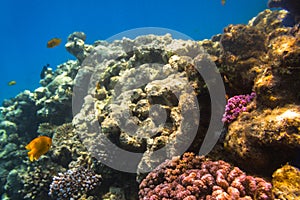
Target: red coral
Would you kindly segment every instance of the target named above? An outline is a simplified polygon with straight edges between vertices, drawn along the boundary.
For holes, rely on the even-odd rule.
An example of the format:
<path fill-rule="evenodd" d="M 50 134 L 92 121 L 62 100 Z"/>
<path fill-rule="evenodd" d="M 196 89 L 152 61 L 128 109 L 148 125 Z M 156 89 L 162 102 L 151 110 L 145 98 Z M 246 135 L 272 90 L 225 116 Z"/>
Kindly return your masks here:
<path fill-rule="evenodd" d="M 242 199 L 246 200 L 250 199 L 265 200 L 273 199 L 272 188 L 271 184 L 267 182 L 263 179 L 258 177 L 248 176 L 238 168 L 232 166 L 228 163 L 222 160 L 216 161 L 212 161 L 200 156 L 196 156 L 191 153 L 186 153 L 181 158 L 177 157 L 171 160 L 166 161 L 159 166 L 152 172 L 141 182 L 140 187 L 139 196 L 140 200 L 174 200 L 223 199 Z"/>

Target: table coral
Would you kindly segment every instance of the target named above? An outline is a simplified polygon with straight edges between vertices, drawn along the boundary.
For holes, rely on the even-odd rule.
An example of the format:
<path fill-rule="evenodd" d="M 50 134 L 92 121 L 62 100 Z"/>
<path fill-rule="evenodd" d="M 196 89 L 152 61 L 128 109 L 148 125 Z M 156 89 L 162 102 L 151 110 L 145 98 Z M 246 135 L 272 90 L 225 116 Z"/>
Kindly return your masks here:
<path fill-rule="evenodd" d="M 223 199 L 251 199 L 262 200 L 273 199 L 272 189 L 272 185 L 261 178 L 247 175 L 237 167 L 235 167 L 222 160 L 214 161 L 209 160 L 202 156 L 196 156 L 191 153 L 185 153 L 181 158 L 175 157 L 171 160 L 167 160 L 159 166 L 153 171 L 149 173 L 145 179 L 140 183 L 139 200 L 169 200 L 173 199 L 180 200 Z"/>

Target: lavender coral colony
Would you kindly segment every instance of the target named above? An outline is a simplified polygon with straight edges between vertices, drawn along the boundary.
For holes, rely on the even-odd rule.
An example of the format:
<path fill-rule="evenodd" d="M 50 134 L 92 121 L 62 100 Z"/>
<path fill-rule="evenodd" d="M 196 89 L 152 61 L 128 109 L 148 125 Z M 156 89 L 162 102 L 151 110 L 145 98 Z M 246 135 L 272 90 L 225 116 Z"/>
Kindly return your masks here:
<path fill-rule="evenodd" d="M 198 200 L 207 199 L 205 200 L 218 199 L 222 200 L 231 199 L 249 200 L 252 199 L 261 200 L 274 199 L 271 191 L 272 187 L 271 184 L 263 179 L 247 175 L 237 167 L 233 167 L 228 163 L 222 160 L 214 161 L 209 160 L 202 156 L 196 156 L 192 153 L 185 153 L 182 158 L 176 157 L 171 160 L 167 160 L 159 166 L 153 171 L 149 173 L 145 179 L 140 183 L 139 200 Z"/>
<path fill-rule="evenodd" d="M 247 111 L 247 105 L 255 98 L 256 94 L 257 93 L 253 92 L 250 94 L 244 95 L 240 95 L 234 96 L 228 99 L 228 102 L 225 108 L 225 112 L 223 116 L 222 121 L 224 124 L 228 124 L 235 120 L 241 112 L 243 112 Z"/>
<path fill-rule="evenodd" d="M 100 184 L 102 179 L 100 175 L 94 173 L 93 171 L 80 167 L 81 168 L 71 169 L 69 170 L 64 173 L 58 173 L 58 175 L 53 177 L 53 180 L 50 186 L 49 193 L 50 196 L 56 197 L 59 199 L 75 199 L 79 197 L 89 191 L 94 189 L 96 186 Z"/>

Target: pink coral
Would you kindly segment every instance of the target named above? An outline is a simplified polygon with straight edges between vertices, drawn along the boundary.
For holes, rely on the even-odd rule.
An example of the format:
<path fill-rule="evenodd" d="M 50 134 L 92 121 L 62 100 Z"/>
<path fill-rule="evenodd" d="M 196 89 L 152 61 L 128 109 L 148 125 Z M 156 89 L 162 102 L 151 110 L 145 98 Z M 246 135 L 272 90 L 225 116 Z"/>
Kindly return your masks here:
<path fill-rule="evenodd" d="M 222 160 L 216 161 L 212 161 L 190 153 L 185 153 L 182 158 L 176 157 L 163 163 L 156 169 L 152 172 L 141 182 L 140 187 L 139 196 L 140 200 L 174 200 L 223 199 L 253 199 L 262 200 L 273 199 L 272 189 L 272 185 L 261 178 L 247 175 L 237 167 L 233 167 L 228 163 Z"/>
<path fill-rule="evenodd" d="M 256 93 L 254 92 L 250 93 L 252 94 L 244 95 L 239 95 L 229 98 L 227 104 L 225 108 L 225 112 L 223 116 L 222 121 L 223 123 L 228 124 L 235 120 L 241 112 L 243 112 L 247 111 L 247 105 L 256 97 Z"/>

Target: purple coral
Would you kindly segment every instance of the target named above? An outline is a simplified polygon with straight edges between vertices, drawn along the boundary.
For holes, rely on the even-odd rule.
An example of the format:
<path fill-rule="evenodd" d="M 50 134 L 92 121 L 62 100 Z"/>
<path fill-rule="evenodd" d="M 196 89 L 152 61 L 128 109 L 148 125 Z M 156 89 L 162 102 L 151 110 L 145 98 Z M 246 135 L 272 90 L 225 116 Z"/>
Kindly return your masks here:
<path fill-rule="evenodd" d="M 225 112 L 223 116 L 222 121 L 223 123 L 228 124 L 235 120 L 241 112 L 243 112 L 247 111 L 247 105 L 255 98 L 256 94 L 255 92 L 250 93 L 252 94 L 243 95 L 239 95 L 229 98 L 227 104 L 225 108 Z"/>
<path fill-rule="evenodd" d="M 100 175 L 96 174 L 92 171 L 84 168 L 82 167 L 81 167 L 69 170 L 64 173 L 58 173 L 58 175 L 53 177 L 53 180 L 50 186 L 49 192 L 49 196 L 50 195 L 57 198 L 58 199 L 72 199 L 70 198 L 76 199 L 78 198 L 85 193 L 93 189 L 98 185 L 100 184 L 102 179 Z"/>
<path fill-rule="evenodd" d="M 253 199 L 262 200 L 273 199 L 272 189 L 272 185 L 261 178 L 246 175 L 245 173 L 238 168 L 232 166 L 228 163 L 222 160 L 214 161 L 209 160 L 202 156 L 196 156 L 191 153 L 185 153 L 182 158 L 176 157 L 163 163 L 156 169 L 148 174 L 146 178 L 140 183 L 139 199 L 142 200 L 202 200 L 223 199 L 239 199 L 248 200 Z"/>

